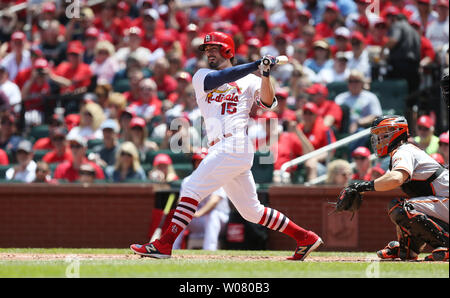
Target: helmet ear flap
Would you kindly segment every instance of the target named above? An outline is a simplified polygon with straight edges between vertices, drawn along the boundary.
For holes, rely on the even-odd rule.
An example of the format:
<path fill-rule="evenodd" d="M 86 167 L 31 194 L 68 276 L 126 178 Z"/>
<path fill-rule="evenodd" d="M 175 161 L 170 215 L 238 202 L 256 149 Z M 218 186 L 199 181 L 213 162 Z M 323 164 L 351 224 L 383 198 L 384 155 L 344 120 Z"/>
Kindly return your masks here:
<path fill-rule="evenodd" d="M 224 58 L 229 59 L 232 57 L 232 53 L 231 49 L 223 46 L 221 46 L 221 54 Z"/>

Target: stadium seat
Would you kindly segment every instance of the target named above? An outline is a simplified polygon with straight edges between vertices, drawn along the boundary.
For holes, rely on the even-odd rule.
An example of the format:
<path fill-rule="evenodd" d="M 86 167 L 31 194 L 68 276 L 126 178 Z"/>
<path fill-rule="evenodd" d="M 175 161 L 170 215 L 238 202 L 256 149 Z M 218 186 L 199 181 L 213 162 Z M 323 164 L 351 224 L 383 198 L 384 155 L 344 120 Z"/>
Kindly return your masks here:
<path fill-rule="evenodd" d="M 180 180 L 188 176 L 192 173 L 193 169 L 193 166 L 191 162 L 187 163 L 175 163 L 173 166 L 176 173 Z"/>
<path fill-rule="evenodd" d="M 408 85 L 406 80 L 387 80 L 382 82 L 376 81 L 371 84 L 371 91 L 376 94 L 380 101 L 381 106 L 384 114 L 393 114 L 404 115 L 406 108 L 406 98 L 408 94 Z"/>
<path fill-rule="evenodd" d="M 333 82 L 326 85 L 328 89 L 329 94 L 328 98 L 331 100 L 334 100 L 337 95 L 344 92 L 348 91 L 347 82 Z"/>
<path fill-rule="evenodd" d="M 32 140 L 30 141 L 34 142 L 39 139 L 44 137 L 48 137 L 49 135 L 49 126 L 47 125 L 38 125 L 40 126 L 35 126 L 31 128 L 29 135 L 29 136 Z"/>
<path fill-rule="evenodd" d="M 176 153 L 169 149 L 162 149 L 164 150 L 153 151 L 147 152 L 144 162 L 144 163 L 149 164 L 153 164 L 153 160 L 156 155 L 160 153 L 164 153 L 169 155 L 171 157 L 173 164 L 180 164 L 187 163 L 191 164 L 192 156 L 192 155 L 193 154 L 180 152 L 181 153 Z"/>
<path fill-rule="evenodd" d="M 15 166 L 13 165 L 0 165 L 0 179 L 4 180 L 5 179 L 6 179 L 5 175 L 7 170 L 11 167 Z"/>
<path fill-rule="evenodd" d="M 44 149 L 42 150 L 35 150 L 34 153 L 33 161 L 34 159 L 37 163 L 37 161 L 41 161 L 45 154 L 49 152 L 50 152 L 50 150 L 46 150 Z"/>

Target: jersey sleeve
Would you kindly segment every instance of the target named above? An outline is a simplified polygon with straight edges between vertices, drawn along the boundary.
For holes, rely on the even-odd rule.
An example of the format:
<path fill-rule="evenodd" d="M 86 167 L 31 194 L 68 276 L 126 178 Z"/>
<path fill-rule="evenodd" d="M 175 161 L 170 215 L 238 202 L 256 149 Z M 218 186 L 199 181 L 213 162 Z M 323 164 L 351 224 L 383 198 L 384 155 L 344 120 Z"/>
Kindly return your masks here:
<path fill-rule="evenodd" d="M 402 170 L 407 172 L 411 179 L 412 175 L 414 168 L 414 159 L 413 154 L 409 150 L 405 150 L 401 148 L 399 148 L 394 154 L 392 157 L 392 170 Z"/>
<path fill-rule="evenodd" d="M 204 82 L 206 75 L 214 70 L 203 68 L 201 68 L 195 73 L 192 79 L 192 84 L 196 94 L 198 96 L 206 95 L 207 93 L 204 89 Z"/>

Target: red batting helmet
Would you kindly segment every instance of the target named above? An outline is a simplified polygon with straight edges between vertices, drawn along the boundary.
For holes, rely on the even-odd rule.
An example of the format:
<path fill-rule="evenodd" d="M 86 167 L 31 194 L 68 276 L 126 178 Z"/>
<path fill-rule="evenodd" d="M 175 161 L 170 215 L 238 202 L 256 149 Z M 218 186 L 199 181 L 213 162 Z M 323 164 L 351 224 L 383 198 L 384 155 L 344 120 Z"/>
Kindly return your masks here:
<path fill-rule="evenodd" d="M 235 56 L 235 46 L 232 37 L 225 33 L 219 32 L 209 32 L 204 38 L 204 43 L 198 47 L 200 51 L 204 51 L 207 44 L 208 45 L 220 45 L 221 47 L 221 54 L 224 58 L 229 59 Z"/>

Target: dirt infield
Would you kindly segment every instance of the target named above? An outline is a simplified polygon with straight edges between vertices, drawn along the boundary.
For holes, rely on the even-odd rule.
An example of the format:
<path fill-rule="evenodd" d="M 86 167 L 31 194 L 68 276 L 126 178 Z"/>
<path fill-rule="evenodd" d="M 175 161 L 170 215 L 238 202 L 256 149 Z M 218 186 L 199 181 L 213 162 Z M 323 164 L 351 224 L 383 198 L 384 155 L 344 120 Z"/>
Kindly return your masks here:
<path fill-rule="evenodd" d="M 82 261 L 97 260 L 138 260 L 142 258 L 141 256 L 130 254 L 70 254 L 22 253 L 0 253 L 0 261 L 57 261 L 59 260 L 64 261 L 68 259 L 77 259 Z M 175 260 L 210 260 L 249 261 L 286 261 L 287 256 L 247 256 L 237 255 L 233 256 L 225 255 L 212 255 L 208 254 L 202 255 L 177 254 L 171 257 Z M 309 262 L 371 262 L 379 260 L 376 255 L 372 256 L 358 257 L 350 256 L 346 257 L 340 256 L 317 256 L 311 255 L 304 261 Z"/>

